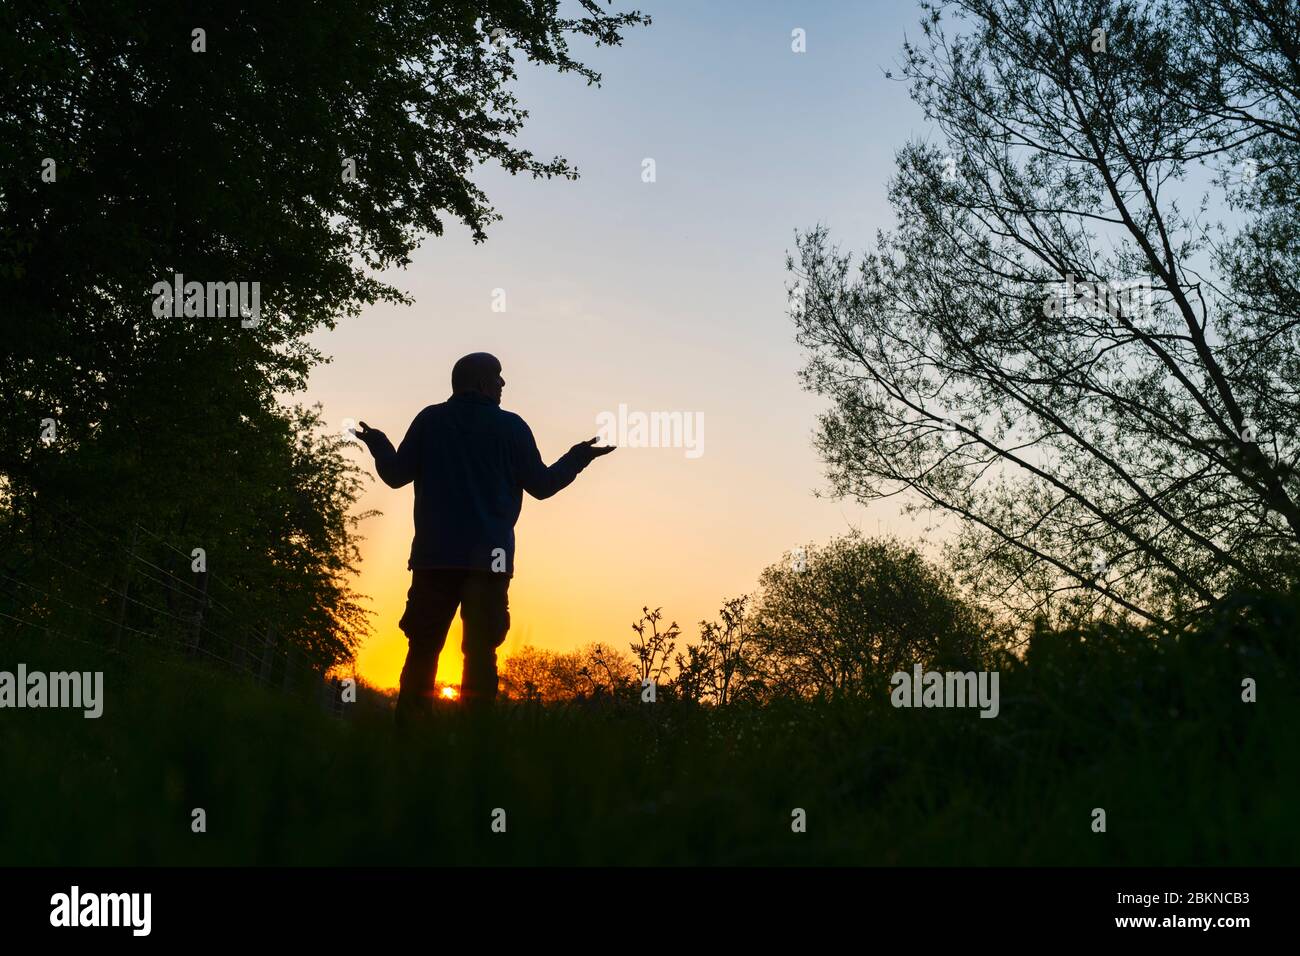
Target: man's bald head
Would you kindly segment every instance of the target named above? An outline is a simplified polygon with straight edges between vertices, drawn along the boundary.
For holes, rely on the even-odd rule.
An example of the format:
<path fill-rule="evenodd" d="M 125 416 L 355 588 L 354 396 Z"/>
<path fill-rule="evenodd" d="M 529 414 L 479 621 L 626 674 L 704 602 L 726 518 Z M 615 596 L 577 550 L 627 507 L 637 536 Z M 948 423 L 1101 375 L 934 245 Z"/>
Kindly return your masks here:
<path fill-rule="evenodd" d="M 452 370 L 452 386 L 454 395 L 473 394 L 489 398 L 499 404 L 503 387 L 505 383 L 501 376 L 502 366 L 497 357 L 485 352 L 477 352 L 464 356 L 455 363 Z"/>

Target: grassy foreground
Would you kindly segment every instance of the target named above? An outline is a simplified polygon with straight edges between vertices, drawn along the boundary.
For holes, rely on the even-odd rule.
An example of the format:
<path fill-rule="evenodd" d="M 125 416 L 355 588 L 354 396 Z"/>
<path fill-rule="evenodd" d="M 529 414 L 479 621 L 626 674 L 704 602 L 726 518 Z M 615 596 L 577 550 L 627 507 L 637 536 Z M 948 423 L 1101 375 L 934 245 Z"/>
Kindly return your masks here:
<path fill-rule="evenodd" d="M 397 740 L 387 713 L 361 706 L 346 719 L 202 667 L 101 655 L 85 645 L 19 636 L 0 642 L 0 670 L 105 670 L 105 715 L 92 721 L 73 711 L 0 710 L 0 865 L 203 864 L 814 864 L 1294 864 L 1300 861 L 1300 707 L 1296 689 L 1297 603 L 1275 600 L 1234 609 L 1177 641 L 1121 629 L 1038 636 L 1025 660 L 1002 667 L 1000 717 L 980 720 L 976 711 L 893 709 L 886 684 L 868 701 L 695 709 L 667 703 L 604 708 L 506 704 L 480 726 L 452 711 L 414 743 Z M 1258 681 L 1258 703 L 1241 702 L 1242 677 Z M 206 810 L 207 833 L 191 832 L 191 810 Z M 1106 810 L 1106 833 L 1092 832 L 1093 808 Z M 807 832 L 791 832 L 795 807 L 806 811 Z M 505 810 L 505 833 L 492 831 L 495 809 Z"/>

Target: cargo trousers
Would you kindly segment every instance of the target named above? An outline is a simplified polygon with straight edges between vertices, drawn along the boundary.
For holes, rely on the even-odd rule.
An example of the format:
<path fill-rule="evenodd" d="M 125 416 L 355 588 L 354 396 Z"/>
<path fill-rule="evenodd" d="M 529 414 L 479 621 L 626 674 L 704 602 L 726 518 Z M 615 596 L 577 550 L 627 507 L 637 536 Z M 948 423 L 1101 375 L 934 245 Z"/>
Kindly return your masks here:
<path fill-rule="evenodd" d="M 498 683 L 496 650 L 504 641 L 510 626 L 508 595 L 510 575 L 488 571 L 461 569 L 414 569 L 404 614 L 398 625 L 408 639 L 408 653 L 401 675 L 396 717 L 400 726 L 432 711 L 438 660 L 458 608 L 462 618 L 464 665 L 460 698 L 466 709 L 479 710 L 490 705 L 497 695 Z"/>

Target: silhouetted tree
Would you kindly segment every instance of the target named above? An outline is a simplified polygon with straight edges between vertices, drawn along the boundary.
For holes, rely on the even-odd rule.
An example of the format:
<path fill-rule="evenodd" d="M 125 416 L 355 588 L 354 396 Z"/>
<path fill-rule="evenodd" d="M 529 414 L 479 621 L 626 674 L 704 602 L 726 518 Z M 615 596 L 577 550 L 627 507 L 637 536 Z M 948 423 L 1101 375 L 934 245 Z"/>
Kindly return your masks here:
<path fill-rule="evenodd" d="M 548 702 L 570 700 L 585 692 L 587 682 L 582 673 L 584 654 L 580 651 L 564 653 L 549 651 L 526 645 L 507 657 L 500 668 L 500 687 L 505 696 L 517 699 L 532 699 Z"/>
<path fill-rule="evenodd" d="M 363 621 L 343 581 L 355 556 L 355 526 L 347 517 L 359 486 L 336 438 L 340 426 L 282 406 L 323 358 L 307 337 L 375 302 L 407 299 L 375 275 L 404 264 L 425 235 L 441 236 L 448 218 L 464 223 L 478 242 L 498 215 L 472 177 L 483 162 L 534 177 L 577 176 L 566 159 L 540 159 L 513 142 L 527 116 L 511 91 L 518 63 L 528 62 L 597 82 L 599 76 L 569 54 L 572 39 L 617 45 L 623 30 L 647 20 L 591 0 L 559 1 L 299 0 L 194 6 L 150 0 L 0 4 L 0 297 L 6 313 L 0 363 L 0 564 L 18 584 L 0 594 L 25 619 L 45 618 L 59 602 L 35 596 L 84 576 L 99 605 L 73 597 L 98 632 L 105 621 L 154 630 L 147 604 L 176 617 L 215 595 L 189 594 L 190 570 L 168 548 L 208 547 L 215 581 L 236 582 L 243 625 L 257 640 L 278 617 L 277 637 L 326 662 L 346 653 Z M 195 318 L 156 314 L 156 283 L 258 283 L 259 315 Z M 49 529 L 76 517 L 108 528 L 95 545 L 65 543 Z M 135 542 L 138 524 L 159 535 L 165 544 Z M 48 419 L 58 432 L 48 446 L 40 439 Z"/>
<path fill-rule="evenodd" d="M 676 696 L 681 700 L 694 704 L 703 703 L 710 688 L 713 663 L 707 651 L 699 644 L 686 644 L 684 654 L 680 651 L 675 654 L 676 673 L 673 679 L 673 686 Z"/>
<path fill-rule="evenodd" d="M 637 672 L 635 664 L 615 648 L 599 643 L 595 643 L 590 645 L 581 652 L 582 664 L 581 673 L 590 686 L 589 691 L 592 695 L 617 695 L 635 685 L 637 681 Z"/>
<path fill-rule="evenodd" d="M 1154 620 L 1212 602 L 1239 581 L 1279 582 L 1293 572 L 1300 529 L 1300 294 L 1300 232 L 1295 215 L 1300 148 L 1300 9 L 1293 0 L 1218 0 L 1140 4 L 1102 0 L 963 0 L 926 6 L 922 44 L 905 46 L 902 72 L 947 143 L 912 143 L 901 150 L 890 196 L 899 222 L 854 269 L 821 227 L 799 237 L 793 309 L 800 342 L 812 350 L 803 381 L 833 401 L 817 441 L 835 492 L 868 501 L 906 491 L 917 506 L 964 518 L 950 557 L 965 581 L 1021 610 L 1057 607 L 1062 597 Z M 965 22 L 953 37 L 944 29 L 947 12 Z"/>
<path fill-rule="evenodd" d="M 658 684 L 663 682 L 664 675 L 670 663 L 676 640 L 680 635 L 680 629 L 675 621 L 670 623 L 664 632 L 660 634 L 659 625 L 662 618 L 661 607 L 651 611 L 643 606 L 643 614 L 640 620 L 631 625 L 638 639 L 629 646 L 638 669 L 638 679 L 642 685 L 651 680 Z"/>
<path fill-rule="evenodd" d="M 808 546 L 803 562 L 787 559 L 764 570 L 752 615 L 755 666 L 760 668 L 766 686 L 776 693 L 803 696 L 851 696 L 880 689 L 884 677 L 917 664 L 964 669 L 976 668 L 994 650 L 1000 633 L 991 616 L 963 598 L 953 582 L 913 548 L 886 538 L 864 538 L 855 533 L 833 539 L 823 547 Z"/>
<path fill-rule="evenodd" d="M 550 703 L 597 696 L 613 696 L 634 686 L 636 679 L 636 668 L 626 656 L 607 646 L 595 643 L 569 652 L 554 652 L 526 645 L 509 655 L 500 667 L 500 690 L 508 697 L 516 699 L 535 699 Z"/>
<path fill-rule="evenodd" d="M 704 620 L 700 622 L 700 641 L 686 646 L 686 654 L 676 654 L 677 675 L 674 684 L 677 694 L 686 700 L 724 705 L 735 699 L 737 687 L 750 696 L 761 696 L 762 688 L 754 669 L 752 636 L 746 609 L 749 597 L 743 596 L 726 601 L 720 611 L 720 622 Z"/>

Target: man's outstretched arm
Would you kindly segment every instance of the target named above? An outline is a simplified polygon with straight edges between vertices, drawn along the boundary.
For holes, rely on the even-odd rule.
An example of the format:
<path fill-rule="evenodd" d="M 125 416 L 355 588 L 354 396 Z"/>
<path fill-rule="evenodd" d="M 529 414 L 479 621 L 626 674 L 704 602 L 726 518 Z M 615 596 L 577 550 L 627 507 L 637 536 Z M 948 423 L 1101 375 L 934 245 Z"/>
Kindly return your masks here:
<path fill-rule="evenodd" d="M 376 472 L 387 485 L 394 488 L 400 488 L 414 480 L 419 465 L 420 419 L 418 415 L 409 428 L 399 447 L 395 450 L 390 440 L 381 430 L 371 428 L 363 422 L 355 433 L 368 447 L 375 459 Z"/>
<path fill-rule="evenodd" d="M 541 457 L 531 431 L 526 424 L 520 421 L 520 431 L 516 441 L 515 456 L 518 479 L 523 489 L 538 500 L 548 498 L 569 485 L 591 461 L 614 450 L 614 446 L 596 446 L 597 438 L 576 444 L 552 465 L 546 466 Z"/>

